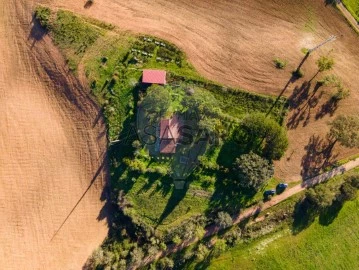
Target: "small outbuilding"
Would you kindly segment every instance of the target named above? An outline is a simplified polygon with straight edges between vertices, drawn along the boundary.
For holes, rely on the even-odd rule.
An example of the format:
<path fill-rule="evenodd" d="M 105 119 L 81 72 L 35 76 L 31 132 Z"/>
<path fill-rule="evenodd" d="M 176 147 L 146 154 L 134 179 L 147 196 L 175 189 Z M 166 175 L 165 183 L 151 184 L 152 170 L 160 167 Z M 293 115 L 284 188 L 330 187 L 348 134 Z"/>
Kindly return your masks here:
<path fill-rule="evenodd" d="M 156 84 L 165 85 L 166 83 L 166 71 L 160 70 L 143 70 L 142 83 L 152 84 Z"/>

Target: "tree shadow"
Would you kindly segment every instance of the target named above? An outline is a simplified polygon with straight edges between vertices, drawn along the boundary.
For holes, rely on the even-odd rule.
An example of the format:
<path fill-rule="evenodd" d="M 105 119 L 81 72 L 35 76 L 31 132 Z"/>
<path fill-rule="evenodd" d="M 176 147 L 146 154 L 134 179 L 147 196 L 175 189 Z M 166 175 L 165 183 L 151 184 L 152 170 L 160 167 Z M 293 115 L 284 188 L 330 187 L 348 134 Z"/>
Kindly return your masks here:
<path fill-rule="evenodd" d="M 335 112 L 338 108 L 339 102 L 339 100 L 332 97 L 324 104 L 321 107 L 317 112 L 315 118 L 317 120 L 322 118 L 326 115 L 328 114 L 331 116 L 333 116 Z"/>
<path fill-rule="evenodd" d="M 95 173 L 89 185 L 75 204 L 53 235 L 50 241 L 51 241 L 56 237 L 72 214 L 95 183 L 98 178 L 101 174 L 103 174 L 105 179 L 105 186 L 100 198 L 101 201 L 106 201 L 97 218 L 99 220 L 107 219 L 107 223 L 108 227 L 110 227 L 111 221 L 111 211 L 109 211 L 109 205 L 110 199 L 107 192 L 108 182 L 107 183 L 108 175 L 108 169 L 107 165 L 108 163 L 107 154 L 105 154 L 103 158 L 103 160 L 101 164 Z"/>
<path fill-rule="evenodd" d="M 334 200 L 332 204 L 321 212 L 319 216 L 319 223 L 322 225 L 327 226 L 329 225 L 335 220 L 343 206 L 344 203 L 343 202 L 338 200 Z"/>
<path fill-rule="evenodd" d="M 34 47 L 35 43 L 43 39 L 43 37 L 49 32 L 45 28 L 41 26 L 40 22 L 35 18 L 35 14 L 33 14 L 31 22 L 31 29 L 28 38 L 28 40 L 32 40 L 31 49 Z"/>
<path fill-rule="evenodd" d="M 178 189 L 174 188 L 165 208 L 163 212 L 159 218 L 157 224 L 155 228 L 157 228 L 170 214 L 183 199 L 186 195 L 189 188 L 189 185 L 187 184 L 185 185 L 184 185 L 183 189 Z"/>
<path fill-rule="evenodd" d="M 311 90 L 311 81 L 305 81 L 299 88 L 297 85 L 288 100 L 290 110 L 293 112 L 289 119 L 286 126 L 290 129 L 294 129 L 298 127 L 301 122 L 305 126 L 309 124 L 311 117 L 311 113 L 312 109 L 316 107 L 323 95 L 323 91 L 318 93 L 318 91 L 321 85 L 320 83 L 316 83 L 312 91 Z"/>
<path fill-rule="evenodd" d="M 87 0 L 84 6 L 85 9 L 87 9 L 91 7 L 94 3 L 94 0 Z"/>
<path fill-rule="evenodd" d="M 324 0 L 325 6 L 331 5 L 335 6 L 339 1 L 340 0 Z"/>
<path fill-rule="evenodd" d="M 299 233 L 310 226 L 315 220 L 316 215 L 317 217 L 317 212 L 309 202 L 304 198 L 296 203 L 294 209 L 293 215 L 292 232 L 295 235 Z"/>
<path fill-rule="evenodd" d="M 296 69 L 295 72 L 293 72 L 291 77 L 290 77 L 288 81 L 284 87 L 281 91 L 277 98 L 270 109 L 269 110 L 266 115 L 268 116 L 272 111 L 275 107 L 280 99 L 284 94 L 285 92 L 288 88 L 290 84 L 295 82 L 295 81 L 299 79 L 298 75 L 298 72 L 302 66 L 308 58 L 310 54 L 308 52 L 303 58 Z"/>
<path fill-rule="evenodd" d="M 316 176 L 321 173 L 323 169 L 334 164 L 336 158 L 337 158 L 338 154 L 334 154 L 333 151 L 334 144 L 328 137 L 324 139 L 319 136 L 312 135 L 309 140 L 308 144 L 305 147 L 306 153 L 303 157 L 301 163 L 302 170 L 301 173 L 302 178 L 305 179 Z"/>
<path fill-rule="evenodd" d="M 210 205 L 208 209 L 208 213 L 210 213 L 214 210 L 222 210 L 227 212 L 231 214 L 237 213 L 241 208 L 248 206 L 248 203 L 253 197 L 257 192 L 251 189 L 247 189 L 240 187 L 236 181 L 236 176 L 232 174 L 234 173 L 221 171 L 217 173 L 215 186 L 215 190 L 210 200 Z"/>

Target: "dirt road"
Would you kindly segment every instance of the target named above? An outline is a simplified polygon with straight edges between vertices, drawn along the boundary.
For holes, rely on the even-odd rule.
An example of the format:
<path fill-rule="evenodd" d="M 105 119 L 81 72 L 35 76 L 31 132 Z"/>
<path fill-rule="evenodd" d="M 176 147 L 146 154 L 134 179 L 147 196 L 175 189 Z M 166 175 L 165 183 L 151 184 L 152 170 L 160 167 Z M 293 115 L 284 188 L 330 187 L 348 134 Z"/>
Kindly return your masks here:
<path fill-rule="evenodd" d="M 48 38 L 43 36 L 41 32 L 31 24 L 32 2 L 19 0 L 1 0 L 0 6 L 0 160 L 0 264 L 2 269 L 80 269 L 90 254 L 103 240 L 107 233 L 106 211 L 101 196 L 105 182 L 103 164 L 106 145 L 106 138 L 102 135 L 105 127 L 100 117 L 96 123 L 98 109 L 73 77 L 69 74 L 64 62 Z"/>
<path fill-rule="evenodd" d="M 238 224 L 254 215 L 271 207 L 308 188 L 314 186 L 327 180 L 359 166 L 359 158 L 356 159 L 334 169 L 330 171 L 309 179 L 300 184 L 288 189 L 280 195 L 275 196 L 272 200 L 265 203 L 260 207 L 256 206 L 246 209 L 239 215 L 233 219 L 233 226 Z M 203 239 L 196 238 L 183 242 L 179 245 L 177 245 L 170 247 L 164 252 L 160 252 L 154 257 L 149 257 L 145 258 L 143 264 L 140 266 L 146 265 L 150 263 L 154 260 L 168 255 L 174 253 L 178 252 L 187 247 Z M 221 230 L 220 227 L 214 225 L 207 228 L 203 238 L 209 237 L 215 235 Z"/>

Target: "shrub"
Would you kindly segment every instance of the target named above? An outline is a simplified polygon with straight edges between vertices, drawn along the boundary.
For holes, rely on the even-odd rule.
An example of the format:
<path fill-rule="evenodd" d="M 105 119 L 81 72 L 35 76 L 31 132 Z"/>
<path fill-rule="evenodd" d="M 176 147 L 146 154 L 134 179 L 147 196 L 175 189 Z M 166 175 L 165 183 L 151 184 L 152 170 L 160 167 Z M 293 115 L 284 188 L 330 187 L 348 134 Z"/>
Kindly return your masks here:
<path fill-rule="evenodd" d="M 212 251 L 212 255 L 215 257 L 217 257 L 224 252 L 227 248 L 227 247 L 226 243 L 224 239 L 218 239 L 215 244 Z"/>
<path fill-rule="evenodd" d="M 350 90 L 342 87 L 338 87 L 337 92 L 334 94 L 333 94 L 332 98 L 337 101 L 342 100 L 350 96 Z"/>
<path fill-rule="evenodd" d="M 321 56 L 316 62 L 316 63 L 318 67 L 318 71 L 321 72 L 325 71 L 330 70 L 333 68 L 334 64 L 334 59 L 332 57 L 326 56 Z"/>
<path fill-rule="evenodd" d="M 262 158 L 256 154 L 252 153 L 248 154 L 245 154 L 236 159 L 234 166 L 236 172 L 239 178 L 239 184 L 243 187 L 255 190 L 257 191 L 265 182 L 273 176 L 274 172 L 274 166 L 268 162 L 268 160 Z"/>
<path fill-rule="evenodd" d="M 335 198 L 335 193 L 328 186 L 321 184 L 313 188 L 311 188 L 306 191 L 306 199 L 314 208 L 318 210 L 323 209 L 331 205 L 333 201 Z"/>
<path fill-rule="evenodd" d="M 174 264 L 173 260 L 167 257 L 164 258 L 158 261 L 157 265 L 157 269 L 164 270 L 168 270 L 173 269 L 174 265 Z"/>
<path fill-rule="evenodd" d="M 233 225 L 233 221 L 231 217 L 228 213 L 224 212 L 219 212 L 215 221 L 215 223 L 222 229 L 227 228 Z"/>
<path fill-rule="evenodd" d="M 51 10 L 49 8 L 45 7 L 42 7 L 40 6 L 36 8 L 35 13 L 35 17 L 39 22 L 42 27 L 47 28 L 49 27 L 49 22 L 51 14 Z"/>
<path fill-rule="evenodd" d="M 359 117 L 357 116 L 350 116 L 340 115 L 336 117 L 334 121 L 330 123 L 331 127 L 330 129 L 329 136 L 335 140 L 334 142 L 338 141 L 341 144 L 346 147 L 351 148 L 359 147 Z"/>
<path fill-rule="evenodd" d="M 287 65 L 288 64 L 287 60 L 283 60 L 279 58 L 275 58 L 273 61 L 276 68 L 280 69 L 284 69 Z"/>
<path fill-rule="evenodd" d="M 274 120 L 269 117 L 267 117 L 263 114 L 253 114 L 246 117 L 242 122 L 236 129 L 233 135 L 234 139 L 243 149 L 247 149 L 248 152 L 253 151 L 259 155 L 263 156 L 269 160 L 277 160 L 281 158 L 286 150 L 288 146 L 288 140 L 286 130 L 282 127 Z"/>

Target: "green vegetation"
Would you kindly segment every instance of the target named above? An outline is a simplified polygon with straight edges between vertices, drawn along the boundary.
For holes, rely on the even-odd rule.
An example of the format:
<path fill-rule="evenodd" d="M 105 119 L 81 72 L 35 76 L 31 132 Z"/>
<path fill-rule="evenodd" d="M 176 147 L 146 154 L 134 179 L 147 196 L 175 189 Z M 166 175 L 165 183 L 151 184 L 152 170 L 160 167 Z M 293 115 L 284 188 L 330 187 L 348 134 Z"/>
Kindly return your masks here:
<path fill-rule="evenodd" d="M 340 115 L 336 117 L 334 121 L 330 123 L 331 127 L 329 134 L 330 137 L 334 139 L 334 142 L 338 141 L 341 144 L 346 147 L 351 148 L 359 147 L 359 118 L 356 116 L 350 116 Z"/>
<path fill-rule="evenodd" d="M 47 28 L 49 25 L 50 18 L 51 14 L 51 10 L 49 8 L 40 6 L 36 9 L 35 13 L 35 17 L 44 28 Z"/>
<path fill-rule="evenodd" d="M 357 0 L 342 0 L 343 3 L 348 10 L 359 23 L 359 1 Z"/>
<path fill-rule="evenodd" d="M 358 265 L 358 259 L 356 251 L 359 247 L 357 225 L 359 221 L 359 214 L 357 210 L 359 206 L 359 199 L 354 199 L 357 197 L 358 181 L 358 168 L 356 170 L 345 175 L 336 177 L 325 184 L 320 185 L 314 189 L 316 201 L 322 210 L 314 216 L 306 230 L 292 234 L 285 223 L 284 226 L 277 225 L 278 229 L 267 231 L 262 237 L 260 232 L 269 226 L 265 221 L 261 226 L 262 230 L 258 231 L 258 236 L 251 240 L 244 241 L 236 240 L 237 244 L 219 257 L 212 259 L 209 269 L 313 269 L 317 269 L 319 265 L 324 269 L 355 269 Z M 287 207 L 284 203 L 270 210 L 274 216 L 276 212 Z M 329 192 L 329 201 L 322 195 Z M 230 241 L 229 235 L 233 235 L 233 233 L 223 237 Z M 301 211 L 300 219 L 306 218 Z M 345 203 L 340 201 L 347 200 L 353 200 Z M 252 231 L 257 229 L 251 228 Z M 334 198 L 332 194 L 336 194 Z M 316 196 L 320 196 L 319 200 Z M 328 202 L 332 199 L 332 203 Z"/>
<path fill-rule="evenodd" d="M 262 199 L 262 189 L 256 184 L 258 192 L 237 185 L 232 163 L 238 158 L 253 151 L 258 158 L 253 163 L 266 164 L 270 169 L 272 161 L 281 157 L 287 146 L 286 132 L 281 126 L 287 110 L 286 99 L 254 94 L 238 89 L 227 88 L 202 78 L 187 61 L 184 53 L 171 43 L 151 36 L 139 36 L 122 31 L 111 32 L 113 26 L 75 15 L 70 12 L 61 10 L 49 14 L 47 10 L 37 9 L 38 18 L 62 51 L 71 69 L 89 80 L 91 92 L 103 110 L 108 130 L 108 137 L 111 143 L 109 152 L 111 183 L 111 204 L 118 209 L 113 218 L 108 239 L 101 250 L 95 252 L 89 264 L 100 269 L 106 265 L 122 267 L 136 266 L 147 256 L 154 255 L 169 245 L 190 239 L 195 236 L 203 236 L 205 226 L 218 222 L 223 226 L 230 226 L 229 215 Z M 145 143 L 147 139 L 156 138 L 156 127 L 162 118 L 180 117 L 182 123 L 192 127 L 189 142 L 181 142 L 173 155 L 159 155 L 156 143 Z M 149 86 L 141 83 L 142 70 L 147 68 L 166 69 L 168 86 Z M 237 134 L 246 134 L 249 141 L 249 129 L 241 130 L 252 126 L 256 128 L 252 144 L 243 150 Z M 217 256 L 227 248 L 225 242 L 220 239 L 211 252 L 211 256 Z M 171 266 L 174 262 L 164 258 L 159 264 Z M 278 180 L 272 179 L 267 183 L 262 183 L 261 188 L 266 184 L 275 185 Z M 251 170 L 247 170 L 247 177 L 252 177 Z M 268 179 L 272 174 L 264 174 Z M 151 127 L 151 131 L 143 129 Z"/>
<path fill-rule="evenodd" d="M 289 61 L 285 60 L 279 58 L 275 58 L 273 61 L 276 68 L 281 69 L 285 69 L 286 65 L 287 67 L 288 62 Z"/>
<path fill-rule="evenodd" d="M 250 154 L 245 154 L 236 159 L 234 167 L 238 175 L 239 183 L 242 187 L 258 191 L 261 186 L 273 176 L 274 172 L 274 166 L 267 161 L 267 160 L 262 158 L 256 154 L 252 153 L 248 153 Z"/>
<path fill-rule="evenodd" d="M 334 65 L 334 59 L 331 57 L 325 56 L 321 56 L 316 62 L 318 67 L 318 71 L 321 72 L 327 71 L 332 69 Z"/>
<path fill-rule="evenodd" d="M 260 155 L 265 157 L 269 160 L 278 160 L 282 157 L 288 146 L 288 141 L 287 137 L 286 130 L 282 127 L 275 121 L 269 117 L 262 114 L 251 114 L 244 119 L 239 126 L 235 129 L 233 138 L 239 145 L 241 149 L 247 149 L 248 152 L 252 151 Z"/>

